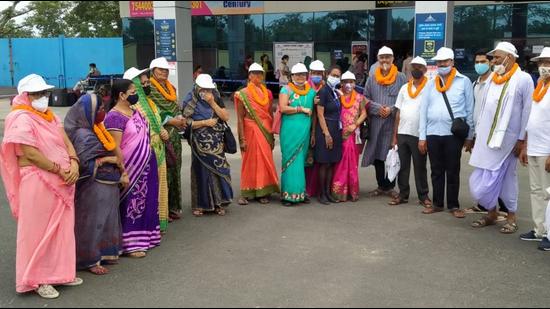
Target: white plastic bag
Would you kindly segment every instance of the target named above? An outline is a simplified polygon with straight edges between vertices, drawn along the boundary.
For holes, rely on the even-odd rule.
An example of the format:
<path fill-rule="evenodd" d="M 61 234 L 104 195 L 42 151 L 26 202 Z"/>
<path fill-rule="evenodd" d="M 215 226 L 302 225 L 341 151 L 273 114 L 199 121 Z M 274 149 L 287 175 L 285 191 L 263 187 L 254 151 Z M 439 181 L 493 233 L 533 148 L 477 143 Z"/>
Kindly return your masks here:
<path fill-rule="evenodd" d="M 390 149 L 386 158 L 385 165 L 385 172 L 386 176 L 390 182 L 394 181 L 396 178 L 400 170 L 400 162 L 397 145 Z"/>

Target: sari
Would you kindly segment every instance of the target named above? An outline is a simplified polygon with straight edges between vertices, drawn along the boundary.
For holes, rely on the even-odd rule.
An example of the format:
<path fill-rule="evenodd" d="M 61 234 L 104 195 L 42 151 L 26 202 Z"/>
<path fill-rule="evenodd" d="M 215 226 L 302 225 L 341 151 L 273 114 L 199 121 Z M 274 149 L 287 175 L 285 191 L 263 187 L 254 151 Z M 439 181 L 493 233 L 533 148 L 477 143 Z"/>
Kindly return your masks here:
<path fill-rule="evenodd" d="M 36 148 L 44 155 L 65 170 L 70 169 L 70 158 L 63 138 L 61 122 L 56 115 L 50 122 L 30 111 L 16 109 L 21 106 L 30 107 L 31 103 L 26 93 L 15 97 L 13 101 L 13 111 L 6 117 L 4 135 L 1 150 L 0 170 L 12 213 L 17 223 L 16 284 L 16 292 L 23 293 L 37 289 L 40 285 L 69 283 L 75 281 L 76 269 L 74 223 L 74 203 L 75 185 L 67 186 L 60 176 L 41 169 L 35 166 L 19 167 L 18 156 L 22 155 L 20 145 L 28 145 Z"/>
<path fill-rule="evenodd" d="M 243 127 L 244 135 L 247 145 L 247 150 L 242 152 L 241 183 L 241 196 L 250 199 L 265 197 L 280 191 L 278 183 L 278 177 L 274 163 L 272 147 L 274 144 L 274 138 L 272 132 L 273 117 L 271 113 L 271 107 L 272 97 L 271 92 L 268 92 L 269 98 L 268 103 L 264 106 L 255 101 L 253 96 L 246 88 L 241 91 L 242 102 L 247 114 L 244 119 Z M 236 97 L 235 105 L 239 104 Z"/>
<path fill-rule="evenodd" d="M 139 77 L 135 77 L 133 81 L 140 99 L 138 104 L 135 105 L 136 108 L 148 122 L 150 130 L 150 144 L 154 151 L 156 158 L 158 170 L 159 184 L 158 182 L 159 200 L 159 214 L 160 228 L 163 233 L 167 231 L 168 223 L 169 193 L 168 185 L 165 146 L 163 141 L 160 136 L 162 128 L 162 120 L 158 108 L 152 100 L 146 96 Z"/>
<path fill-rule="evenodd" d="M 342 150 L 342 158 L 340 162 L 335 165 L 331 193 L 334 198 L 342 202 L 348 201 L 348 196 L 353 201 L 357 201 L 359 197 L 359 159 L 361 152 L 361 145 L 356 144 L 356 138 L 357 130 L 348 135 L 343 129 L 342 134 L 343 139 Z M 355 103 L 350 108 L 342 107 L 340 119 L 342 123 L 342 127 L 345 128 L 355 123 L 360 116 L 361 108 L 361 103 L 364 98 L 361 94 L 357 94 Z"/>
<path fill-rule="evenodd" d="M 306 197 L 306 188 L 305 167 L 310 141 L 310 130 L 312 121 L 311 117 L 302 113 L 288 115 L 282 114 L 280 138 L 282 157 L 282 173 L 281 178 L 282 200 L 294 203 L 303 202 Z M 306 95 L 301 96 L 292 92 L 288 87 L 283 87 L 280 93 L 289 96 L 289 106 L 294 107 L 299 106 L 312 109 L 314 104 L 314 98 L 316 93 L 312 88 Z"/>
<path fill-rule="evenodd" d="M 169 210 L 175 212 L 181 212 L 182 208 L 181 177 L 182 155 L 182 148 L 181 137 L 177 128 L 166 124 L 169 120 L 181 115 L 175 96 L 172 98 L 166 94 L 170 92 L 151 76 L 151 92 L 148 97 L 153 101 L 157 109 L 161 119 L 161 123 L 168 132 L 170 136 L 169 141 L 175 155 L 175 162 L 166 162 L 168 189 L 168 198 Z M 170 88 L 175 95 L 176 90 L 167 80 L 165 85 Z"/>
<path fill-rule="evenodd" d="M 118 259 L 121 241 L 121 229 L 119 209 L 119 181 L 121 174 L 116 165 L 110 164 L 104 164 L 99 169 L 96 165 L 96 159 L 115 155 L 112 151 L 107 151 L 94 132 L 93 128 L 96 115 L 101 103 L 95 95 L 86 94 L 79 99 L 70 109 L 64 121 L 65 130 L 75 149 L 80 161 L 80 177 L 76 185 L 75 210 L 76 263 L 78 270 L 87 269 L 104 261 L 112 261 Z M 113 181 L 105 181 L 106 177 Z"/>
<path fill-rule="evenodd" d="M 128 174 L 130 182 L 129 186 L 122 190 L 120 198 L 120 212 L 122 227 L 122 253 L 130 253 L 140 251 L 146 251 L 159 245 L 161 240 L 158 210 L 158 169 L 155 155 L 150 146 L 150 136 L 147 122 L 139 112 L 135 110 L 131 118 L 113 110 L 107 114 L 104 122 L 106 128 L 110 131 L 119 131 L 123 133 L 120 147 L 124 160 L 124 165 Z"/>
<path fill-rule="evenodd" d="M 233 191 L 231 185 L 230 165 L 225 156 L 224 147 L 224 135 L 225 125 L 219 121 L 214 127 L 203 127 L 198 129 L 194 129 L 189 125 L 186 130 L 190 130 L 189 135 L 189 142 L 192 152 L 191 175 L 192 209 L 199 209 L 205 211 L 215 211 L 217 207 L 226 207 L 231 203 L 233 196 Z M 203 100 L 198 98 L 196 91 L 188 94 L 183 104 L 184 114 L 190 113 L 190 118 L 194 121 L 199 121 L 217 117 L 213 109 Z"/>

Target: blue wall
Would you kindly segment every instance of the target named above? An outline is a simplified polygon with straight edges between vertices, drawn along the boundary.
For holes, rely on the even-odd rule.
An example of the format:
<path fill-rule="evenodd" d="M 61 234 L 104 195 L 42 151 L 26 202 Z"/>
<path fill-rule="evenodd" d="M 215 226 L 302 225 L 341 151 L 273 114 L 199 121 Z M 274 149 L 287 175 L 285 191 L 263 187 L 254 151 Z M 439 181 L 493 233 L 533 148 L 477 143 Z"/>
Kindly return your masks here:
<path fill-rule="evenodd" d="M 122 38 L 68 38 L 60 37 L 44 39 L 42 38 L 12 39 L 14 71 L 14 85 L 11 84 L 11 76 L 9 70 L 9 56 L 8 39 L 0 39 L 0 86 L 16 86 L 18 81 L 28 74 L 35 73 L 44 77 L 47 82 L 59 88 L 71 88 L 81 79 L 85 78 L 89 70 L 89 63 L 95 63 L 103 75 L 114 74 L 122 74 L 124 70 Z"/>

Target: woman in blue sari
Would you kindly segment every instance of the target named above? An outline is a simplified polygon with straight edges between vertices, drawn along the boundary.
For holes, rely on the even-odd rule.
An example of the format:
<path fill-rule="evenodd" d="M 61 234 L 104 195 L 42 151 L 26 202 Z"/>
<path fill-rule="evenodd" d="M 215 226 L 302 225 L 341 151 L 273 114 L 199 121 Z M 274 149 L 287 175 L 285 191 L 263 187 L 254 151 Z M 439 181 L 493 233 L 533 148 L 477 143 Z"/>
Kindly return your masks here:
<path fill-rule="evenodd" d="M 225 207 L 229 205 L 233 197 L 233 193 L 231 185 L 230 166 L 225 156 L 224 143 L 224 133 L 229 116 L 222 101 L 216 99 L 214 92 L 217 92 L 216 87 L 209 75 L 203 74 L 197 76 L 195 89 L 188 94 L 183 103 L 183 114 L 188 122 L 187 130 L 189 130 L 188 138 L 192 153 L 191 178 L 192 203 L 193 215 L 199 217 L 206 212 L 214 212 L 221 216 L 225 215 Z"/>

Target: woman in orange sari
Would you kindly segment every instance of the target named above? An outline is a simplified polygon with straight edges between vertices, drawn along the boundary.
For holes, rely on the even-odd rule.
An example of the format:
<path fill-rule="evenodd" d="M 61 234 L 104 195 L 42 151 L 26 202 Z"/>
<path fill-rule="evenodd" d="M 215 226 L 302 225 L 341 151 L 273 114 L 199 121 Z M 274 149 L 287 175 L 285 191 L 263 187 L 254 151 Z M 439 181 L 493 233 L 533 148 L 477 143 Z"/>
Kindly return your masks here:
<path fill-rule="evenodd" d="M 258 64 L 254 63 L 249 67 L 249 82 L 247 87 L 235 93 L 234 99 L 238 116 L 238 133 L 242 157 L 241 180 L 241 196 L 238 202 L 242 205 L 248 204 L 248 199 L 256 199 L 263 204 L 269 203 L 269 196 L 273 193 L 280 192 L 277 173 L 273 159 L 272 150 L 274 146 L 274 141 L 272 130 L 273 117 L 272 112 L 272 94 L 263 84 L 264 69 Z"/>

